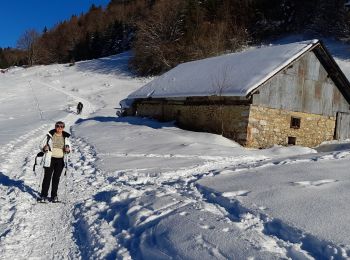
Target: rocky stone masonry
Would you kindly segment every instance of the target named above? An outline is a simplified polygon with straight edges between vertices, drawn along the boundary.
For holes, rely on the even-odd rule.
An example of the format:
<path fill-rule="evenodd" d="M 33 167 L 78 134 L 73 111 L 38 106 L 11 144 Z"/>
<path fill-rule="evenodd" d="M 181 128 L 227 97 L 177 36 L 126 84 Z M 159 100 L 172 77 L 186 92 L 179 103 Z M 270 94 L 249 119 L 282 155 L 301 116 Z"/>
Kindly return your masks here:
<path fill-rule="evenodd" d="M 244 146 L 255 148 L 266 148 L 275 144 L 282 145 L 288 145 L 288 137 L 296 137 L 296 145 L 312 147 L 319 145 L 323 141 L 333 140 L 336 119 L 333 117 L 268 108 L 260 106 L 248 105 L 192 105 L 149 103 L 142 103 L 137 105 L 137 115 L 142 116 L 149 117 L 163 121 L 176 121 L 179 126 L 185 129 L 215 133 L 220 134 L 235 141 Z M 291 116 L 300 118 L 300 129 L 291 128 Z"/>
<path fill-rule="evenodd" d="M 249 105 L 191 105 L 169 104 L 161 105 L 158 103 L 150 104 L 152 103 L 142 103 L 137 105 L 137 115 L 149 117 L 164 121 L 170 121 L 175 120 L 180 127 L 191 130 L 221 134 L 242 144 L 246 142 L 248 120 L 249 114 Z"/>
<path fill-rule="evenodd" d="M 288 137 L 296 137 L 296 145 L 300 145 L 304 146 L 313 147 L 318 145 L 324 141 L 328 141 L 333 140 L 334 135 L 336 118 L 320 115 L 274 109 L 252 105 L 250 109 L 246 147 L 265 148 L 274 145 L 272 144 L 288 145 Z M 295 129 L 291 128 L 291 117 L 300 118 L 300 129 Z"/>

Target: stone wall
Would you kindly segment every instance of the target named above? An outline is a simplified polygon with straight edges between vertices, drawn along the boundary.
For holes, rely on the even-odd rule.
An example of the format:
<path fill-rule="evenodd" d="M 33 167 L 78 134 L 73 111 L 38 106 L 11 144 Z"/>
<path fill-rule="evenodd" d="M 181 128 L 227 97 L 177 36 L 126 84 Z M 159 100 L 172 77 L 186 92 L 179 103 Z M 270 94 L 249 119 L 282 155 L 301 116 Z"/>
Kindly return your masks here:
<path fill-rule="evenodd" d="M 296 145 L 300 145 L 304 146 L 313 147 L 318 145 L 322 142 L 332 140 L 334 135 L 336 118 L 332 117 L 296 112 L 274 109 L 252 105 L 250 109 L 248 128 L 248 134 L 247 147 L 265 148 L 274 145 L 272 144 L 288 145 L 288 137 L 296 137 Z M 291 128 L 291 117 L 300 118 L 300 129 L 295 129 Z"/>
<path fill-rule="evenodd" d="M 146 117 L 150 117 L 162 121 L 163 117 L 163 111 L 161 103 L 155 103 L 143 102 L 136 105 L 136 114 L 137 116 Z"/>
<path fill-rule="evenodd" d="M 137 104 L 137 115 L 152 118 L 163 121 L 176 121 L 179 126 L 184 129 L 221 134 L 226 137 L 234 140 L 244 146 L 258 148 L 266 148 L 275 144 L 282 145 L 288 145 L 288 137 L 296 137 L 296 145 L 312 147 L 316 146 L 325 141 L 333 140 L 334 135 L 336 118 L 334 117 L 275 109 L 252 105 L 186 105 L 182 103 L 156 102 L 144 102 Z M 300 129 L 291 128 L 291 117 L 300 118 Z"/>
<path fill-rule="evenodd" d="M 164 121 L 170 121 L 175 120 L 180 127 L 186 129 L 197 131 L 208 132 L 220 134 L 226 137 L 234 140 L 242 145 L 246 145 L 248 119 L 249 115 L 249 105 L 187 105 L 178 103 L 178 104 L 144 102 L 137 105 L 137 115 L 149 117 Z"/>

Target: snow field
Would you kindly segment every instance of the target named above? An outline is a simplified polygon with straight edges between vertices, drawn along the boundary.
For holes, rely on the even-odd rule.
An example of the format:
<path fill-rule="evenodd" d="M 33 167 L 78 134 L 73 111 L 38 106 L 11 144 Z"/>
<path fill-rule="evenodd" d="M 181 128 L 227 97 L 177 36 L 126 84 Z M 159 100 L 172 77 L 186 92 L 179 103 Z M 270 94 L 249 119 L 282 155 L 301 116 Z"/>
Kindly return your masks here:
<path fill-rule="evenodd" d="M 344 199 L 347 195 L 348 179 L 347 167 L 349 160 L 350 151 L 344 151 L 317 156 L 308 154 L 309 159 L 304 158 L 291 160 L 290 159 L 247 170 L 241 175 L 222 174 L 210 179 L 203 179 L 198 182 L 198 187 L 208 200 L 225 208 L 238 221 L 243 221 L 247 214 L 253 216 L 262 224 L 262 232 L 266 235 L 278 238 L 287 250 L 290 245 L 298 245 L 301 250 L 306 252 L 308 257 L 319 259 L 324 258 L 345 259 L 349 257 L 347 217 L 348 206 Z M 329 179 L 322 177 L 328 174 L 330 169 L 337 169 L 330 174 L 337 179 Z M 285 168 L 286 164 L 290 164 L 289 168 Z M 296 179 L 305 181 L 291 181 Z M 336 223 L 332 220 L 337 218 Z"/>
<path fill-rule="evenodd" d="M 249 251 L 251 256 L 266 258 L 281 258 L 297 253 L 306 257 L 307 253 L 300 249 L 296 245 L 280 246 L 282 242 L 257 230 L 255 225 L 246 229 L 253 229 L 249 234 L 238 224 L 226 217 L 230 225 L 217 228 L 217 221 L 213 222 L 214 217 L 208 219 L 208 214 L 216 216 L 217 212 L 212 210 L 215 206 L 207 202 L 202 193 L 197 190 L 195 183 L 204 176 L 214 176 L 221 172 L 226 173 L 233 173 L 249 167 L 259 167 L 263 168 L 264 164 L 272 164 L 273 160 L 266 156 L 251 155 L 232 157 L 226 157 L 213 156 L 201 157 L 202 162 L 192 160 L 197 156 L 189 155 L 187 159 L 192 161 L 192 165 L 181 169 L 170 170 L 163 166 L 164 162 L 154 161 L 154 158 L 170 158 L 167 153 L 161 154 L 133 153 L 112 154 L 103 152 L 98 153 L 101 168 L 107 157 L 109 167 L 113 157 L 114 165 L 118 167 L 121 162 L 126 170 L 119 170 L 108 173 L 107 190 L 102 192 L 105 204 L 110 211 L 103 209 L 103 214 L 94 218 L 89 227 L 90 232 L 95 238 L 100 225 L 94 222 L 103 218 L 113 227 L 119 239 L 119 245 L 124 245 L 120 250 L 128 252 L 133 259 L 141 257 L 150 258 L 156 255 L 161 259 L 176 253 L 184 257 L 212 255 L 214 251 L 221 252 L 221 247 L 208 249 L 209 244 L 221 243 L 221 240 L 207 239 L 197 236 L 197 246 L 190 244 L 191 239 L 180 245 L 192 248 L 191 254 L 184 254 L 186 250 L 173 241 L 180 232 L 175 229 L 184 225 L 183 220 L 191 224 L 191 232 L 184 232 L 185 235 L 196 234 L 202 234 L 203 230 L 208 230 L 211 236 L 215 230 L 219 234 L 232 230 L 243 233 L 239 237 L 245 237 L 245 240 L 256 246 L 246 251 L 240 251 L 247 242 L 239 243 L 231 238 L 225 253 L 226 259 L 242 257 L 243 253 Z M 104 149 L 103 142 L 104 136 L 95 135 L 96 124 L 90 122 L 84 122 L 76 128 L 80 135 L 83 128 L 86 138 L 101 145 L 99 151 Z M 98 206 L 101 201 L 95 198 L 87 203 L 83 215 L 91 221 L 90 215 L 100 215 Z M 121 149 L 130 148 L 123 143 L 124 137 L 119 134 L 107 143 L 113 147 L 115 142 Z M 169 238 L 162 236 L 155 231 L 163 222 L 167 223 L 168 229 L 166 233 L 177 234 Z M 167 131 L 158 134 L 158 140 L 167 140 Z M 172 201 L 168 202 L 163 201 L 165 192 L 170 194 L 165 197 L 172 197 Z M 108 212 L 118 215 L 117 219 L 107 217 Z M 141 132 L 141 135 L 150 135 L 147 131 L 154 132 L 153 128 Z M 283 165 L 287 163 L 285 159 L 274 159 L 278 162 Z M 110 122 L 105 126 L 112 131 L 112 124 L 119 124 Z M 193 211 L 203 212 L 204 216 L 200 218 Z M 135 151 L 144 150 L 143 146 L 136 146 Z M 152 150 L 152 140 L 149 140 L 148 149 Z M 121 255 L 120 251 L 116 250 L 113 255 Z M 129 126 L 129 133 L 133 131 L 134 126 Z M 154 207 L 158 204 L 162 204 L 162 208 Z M 157 244 L 148 245 L 150 240 Z M 168 243 L 156 241 L 165 239 Z M 247 192 L 238 192 L 239 196 Z M 135 138 L 145 139 L 139 135 Z M 286 148 L 281 148 L 280 153 L 284 154 L 282 150 Z M 130 137 L 125 142 L 130 143 Z M 156 168 L 160 173 L 154 173 Z M 308 152 L 315 152 L 309 148 Z M 184 147 L 193 147 L 191 144 Z M 131 165 L 137 168 L 132 170 Z M 123 213 L 114 213 L 116 210 Z M 200 247 L 198 242 L 203 242 Z M 183 161 L 177 163 L 183 165 Z M 219 215 L 225 216 L 223 212 Z M 159 162 L 159 166 L 154 164 Z M 173 204 L 177 206 L 173 209 Z"/>
<path fill-rule="evenodd" d="M 206 133 L 196 133 L 178 129 L 171 123 L 162 123 L 142 118 L 115 118 L 116 103 L 151 79 L 133 78 L 127 70 L 127 63 L 130 53 L 97 60 L 78 63 L 74 66 L 60 65 L 40 66 L 26 69 L 16 68 L 0 75 L 0 200 L 0 259 L 231 259 L 347 259 L 350 255 L 348 236 L 348 189 L 349 143 L 330 143 L 314 149 L 302 147 L 274 147 L 264 150 L 245 149 L 223 137 Z M 73 145 L 67 177 L 62 176 L 58 193 L 62 203 L 37 204 L 34 198 L 38 195 L 41 173 L 39 168 L 34 175 L 32 168 L 39 141 L 57 120 L 63 120 L 72 134 L 71 140 Z M 78 116 L 74 110 L 79 100 L 84 104 L 83 114 Z"/>

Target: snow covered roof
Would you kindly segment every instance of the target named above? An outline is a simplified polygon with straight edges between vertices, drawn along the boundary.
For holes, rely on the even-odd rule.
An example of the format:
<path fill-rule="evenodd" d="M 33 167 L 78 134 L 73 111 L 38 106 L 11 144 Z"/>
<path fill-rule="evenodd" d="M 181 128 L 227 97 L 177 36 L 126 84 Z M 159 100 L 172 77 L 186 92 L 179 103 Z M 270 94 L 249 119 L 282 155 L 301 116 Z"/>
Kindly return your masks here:
<path fill-rule="evenodd" d="M 312 40 L 282 45 L 278 45 L 253 49 L 237 53 L 229 54 L 181 64 L 152 81 L 142 87 L 129 95 L 128 98 L 157 98 L 219 95 L 224 96 L 245 96 L 258 87 L 286 66 L 316 45 L 320 41 L 316 40 Z"/>

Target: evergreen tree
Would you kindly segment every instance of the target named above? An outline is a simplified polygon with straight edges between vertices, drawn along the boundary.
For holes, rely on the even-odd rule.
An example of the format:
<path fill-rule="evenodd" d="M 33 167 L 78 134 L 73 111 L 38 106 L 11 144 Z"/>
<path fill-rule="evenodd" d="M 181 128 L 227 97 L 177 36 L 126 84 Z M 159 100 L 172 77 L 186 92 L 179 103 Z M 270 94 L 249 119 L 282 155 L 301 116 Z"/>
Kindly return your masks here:
<path fill-rule="evenodd" d="M 2 48 L 0 46 L 0 68 L 3 69 L 8 67 L 8 65 L 5 59 L 4 53 Z"/>
<path fill-rule="evenodd" d="M 90 48 L 89 48 L 91 36 L 90 37 L 90 33 L 87 32 L 84 39 L 81 39 L 75 46 L 71 54 L 73 59 L 76 61 L 82 60 L 86 60 L 90 58 Z"/>
<path fill-rule="evenodd" d="M 116 54 L 126 50 L 130 49 L 130 38 L 132 34 L 133 31 L 131 27 L 123 22 L 118 20 L 117 19 L 114 23 L 108 26 L 103 35 L 103 39 L 104 47 L 103 45 L 102 55 L 104 56 Z"/>
<path fill-rule="evenodd" d="M 103 46 L 103 38 L 101 37 L 101 33 L 98 31 L 97 31 L 93 33 L 91 37 L 90 44 L 89 48 L 90 54 L 89 58 L 92 59 L 96 58 L 101 57 Z"/>
<path fill-rule="evenodd" d="M 349 18 L 347 13 L 345 9 L 344 0 L 319 0 L 315 9 L 315 12 L 312 24 L 309 27 L 310 30 L 317 33 L 329 36 L 329 35 L 342 36 L 349 34 Z"/>

